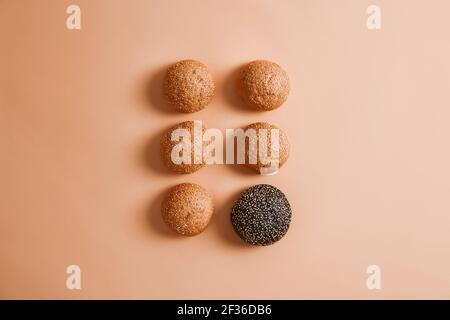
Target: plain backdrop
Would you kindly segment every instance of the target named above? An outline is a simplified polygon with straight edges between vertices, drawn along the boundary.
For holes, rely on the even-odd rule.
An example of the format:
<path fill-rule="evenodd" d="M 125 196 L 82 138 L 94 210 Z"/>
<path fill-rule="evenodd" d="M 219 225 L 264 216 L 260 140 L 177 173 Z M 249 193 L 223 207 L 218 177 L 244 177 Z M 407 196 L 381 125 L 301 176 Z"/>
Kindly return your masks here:
<path fill-rule="evenodd" d="M 336 0 L 244 0 L 210 1 L 76 0 L 81 9 L 82 29 L 69 31 L 66 27 L 68 0 L 0 0 L 0 298 L 148 298 L 152 299 L 203 298 L 307 299 L 312 298 L 450 298 L 450 97 L 450 44 L 448 40 L 450 3 L 446 0 Z M 292 148 L 289 160 L 277 175 L 263 177 L 238 167 L 220 165 L 210 166 L 188 176 L 169 173 L 159 159 L 158 141 L 162 131 L 180 121 L 202 120 L 208 128 L 237 128 L 260 120 L 276 124 L 288 134 Z M 248 247 L 235 235 L 229 222 L 230 206 L 242 190 L 257 183 L 271 183 L 286 193 L 293 210 L 293 223 L 285 238 L 271 247 Z M 179 238 L 164 226 L 158 213 L 161 199 L 168 188 L 182 182 L 200 183 L 214 195 L 215 215 L 207 231 L 193 238 Z M 195 114 L 177 114 L 162 100 L 161 79 L 167 65 L 186 58 L 198 59 L 208 65 L 217 85 L 216 96 L 209 107 Z M 233 85 L 238 67 L 254 59 L 269 59 L 282 65 L 290 75 L 292 90 L 286 104 L 273 112 L 259 113 L 247 109 L 238 99 Z M 366 29 L 367 8 L 371 4 L 378 4 L 382 11 L 382 29 L 376 32 Z M 82 290 L 66 289 L 67 265 L 79 265 L 82 272 Z M 367 266 L 378 265 L 382 271 L 382 290 L 366 289 Z"/>

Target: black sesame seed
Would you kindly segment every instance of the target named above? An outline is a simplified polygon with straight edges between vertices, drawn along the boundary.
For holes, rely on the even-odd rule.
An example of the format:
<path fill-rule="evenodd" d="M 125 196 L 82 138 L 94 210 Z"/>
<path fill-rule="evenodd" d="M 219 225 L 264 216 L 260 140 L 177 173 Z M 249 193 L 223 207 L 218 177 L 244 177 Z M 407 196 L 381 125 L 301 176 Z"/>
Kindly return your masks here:
<path fill-rule="evenodd" d="M 290 224 L 292 214 L 290 205 L 284 193 L 275 187 L 267 184 L 260 184 L 252 187 L 243 192 L 240 197 L 235 203 L 231 212 L 231 222 L 237 234 L 245 241 L 254 245 L 269 245 L 274 243 L 281 239 L 287 232 Z"/>

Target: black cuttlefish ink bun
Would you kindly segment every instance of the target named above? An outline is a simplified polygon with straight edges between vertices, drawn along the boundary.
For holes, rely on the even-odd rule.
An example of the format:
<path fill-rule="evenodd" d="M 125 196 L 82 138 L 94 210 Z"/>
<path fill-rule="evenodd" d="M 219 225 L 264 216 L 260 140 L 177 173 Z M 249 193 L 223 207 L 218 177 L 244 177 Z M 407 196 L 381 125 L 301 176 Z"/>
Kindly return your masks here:
<path fill-rule="evenodd" d="M 236 233 L 245 241 L 250 244 L 264 246 L 273 244 L 283 238 L 288 231 L 291 220 L 292 213 L 290 205 L 286 197 L 282 191 L 273 186 L 265 184 L 260 184 L 251 187 L 242 193 L 232 208 L 231 213 L 231 222 Z"/>

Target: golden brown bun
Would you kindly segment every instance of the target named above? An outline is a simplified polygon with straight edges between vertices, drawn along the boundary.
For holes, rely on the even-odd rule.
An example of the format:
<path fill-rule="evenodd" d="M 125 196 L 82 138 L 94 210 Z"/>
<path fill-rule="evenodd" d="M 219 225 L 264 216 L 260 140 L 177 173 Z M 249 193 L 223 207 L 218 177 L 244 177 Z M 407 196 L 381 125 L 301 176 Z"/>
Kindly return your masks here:
<path fill-rule="evenodd" d="M 164 82 L 164 92 L 168 102 L 182 112 L 189 113 L 197 112 L 210 103 L 214 94 L 215 86 L 213 79 L 206 66 L 201 62 L 193 60 L 184 60 L 176 63 L 169 67 L 166 74 Z"/>
<path fill-rule="evenodd" d="M 161 210 L 162 217 L 165 223 L 173 230 L 181 235 L 192 236 L 199 234 L 207 227 L 211 219 L 214 209 L 213 200 L 211 194 L 205 189 L 197 184 L 189 183 L 182 183 L 170 189 L 167 194 L 162 203 Z"/>
<path fill-rule="evenodd" d="M 279 129 L 279 168 L 287 161 L 290 151 L 290 146 L 288 138 L 285 132 L 280 129 L 276 126 L 265 122 L 259 122 L 251 124 L 244 128 L 244 132 L 248 129 L 255 129 L 256 133 L 259 140 L 259 129 L 267 129 L 268 155 L 271 156 L 271 150 L 270 152 L 272 146 L 270 129 Z M 271 171 L 265 172 L 260 169 L 269 169 L 271 164 L 262 164 L 260 160 L 259 154 L 257 155 L 257 164 L 249 164 L 249 156 L 250 144 L 246 138 L 245 149 L 245 165 L 250 168 L 258 172 L 263 174 L 265 173 L 269 174 Z"/>
<path fill-rule="evenodd" d="M 256 60 L 243 67 L 238 84 L 238 90 L 244 102 L 255 109 L 263 111 L 267 111 L 275 109 L 281 106 L 286 100 L 290 91 L 290 84 L 288 74 L 279 65 L 273 62 L 262 60 Z"/>
<path fill-rule="evenodd" d="M 194 143 L 201 143 L 204 148 L 205 144 L 202 139 L 204 131 L 206 130 L 204 125 L 202 123 L 202 131 L 196 142 L 194 142 L 195 137 L 194 134 L 194 121 L 187 121 L 178 124 L 174 126 L 165 132 L 162 137 L 160 142 L 161 148 L 161 156 L 164 163 L 169 169 L 177 173 L 187 174 L 188 173 L 192 173 L 198 170 L 204 166 L 203 155 L 200 164 L 194 164 Z M 173 147 L 181 142 L 171 141 L 171 135 L 174 130 L 182 128 L 190 131 L 191 139 L 191 155 L 190 153 L 191 164 L 175 164 L 172 160 L 171 154 Z"/>

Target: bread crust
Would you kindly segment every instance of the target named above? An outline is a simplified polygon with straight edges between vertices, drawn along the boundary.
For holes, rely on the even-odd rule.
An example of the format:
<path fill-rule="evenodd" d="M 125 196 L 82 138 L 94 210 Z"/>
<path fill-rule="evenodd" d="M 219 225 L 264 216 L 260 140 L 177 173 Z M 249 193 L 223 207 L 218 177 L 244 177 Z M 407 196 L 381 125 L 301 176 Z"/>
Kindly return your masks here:
<path fill-rule="evenodd" d="M 171 229 L 177 233 L 186 236 L 194 236 L 204 231 L 210 222 L 214 211 L 214 207 L 212 195 L 205 189 L 199 185 L 191 183 L 183 183 L 173 187 L 169 190 L 162 203 L 161 209 L 161 213 L 163 220 L 169 227 Z"/>
<path fill-rule="evenodd" d="M 238 92 L 245 103 L 249 106 L 257 110 L 264 111 L 270 111 L 278 108 L 286 101 L 290 91 L 290 82 L 287 72 L 280 66 L 276 63 L 264 60 L 256 60 L 251 62 L 242 68 L 238 83 Z"/>
<path fill-rule="evenodd" d="M 165 96 L 170 105 L 174 106 L 179 111 L 185 113 L 191 113 L 199 111 L 206 107 L 211 101 L 214 95 L 215 87 L 214 81 L 207 67 L 201 62 L 194 60 L 182 60 L 172 65 L 168 68 L 165 76 L 163 88 Z"/>

